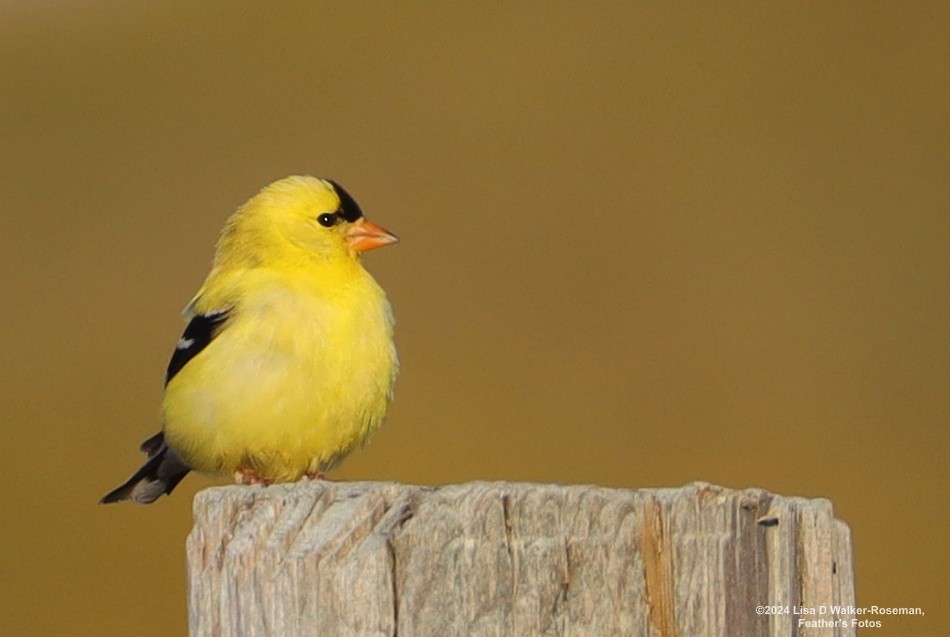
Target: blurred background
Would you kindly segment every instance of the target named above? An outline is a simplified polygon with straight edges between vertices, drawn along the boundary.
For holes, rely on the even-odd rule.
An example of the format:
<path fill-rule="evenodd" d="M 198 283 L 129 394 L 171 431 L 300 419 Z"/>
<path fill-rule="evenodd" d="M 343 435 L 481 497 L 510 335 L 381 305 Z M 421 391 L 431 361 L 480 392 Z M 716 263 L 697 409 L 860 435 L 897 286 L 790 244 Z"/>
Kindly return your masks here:
<path fill-rule="evenodd" d="M 8 0 L 0 4 L 0 255 L 2 479 L 6 492 L 0 536 L 0 626 L 4 635 L 174 635 L 187 631 L 184 549 L 194 492 L 222 481 L 191 475 L 174 494 L 150 506 L 96 506 L 97 499 L 139 467 L 138 444 L 156 430 L 164 370 L 183 325 L 178 313 L 204 279 L 223 219 L 266 183 L 295 172 L 334 177 L 352 192 L 368 215 L 404 241 L 365 260 L 394 303 L 403 369 L 388 422 L 364 451 L 349 458 L 333 479 L 442 484 L 478 479 L 600 484 L 627 488 L 679 486 L 696 480 L 831 500 L 854 534 L 858 605 L 921 606 L 926 617 L 887 617 L 875 635 L 933 635 L 946 625 L 948 422 L 950 399 L 950 139 L 948 89 L 950 6 L 945 3 L 574 3 L 336 3 L 44 2 Z"/>

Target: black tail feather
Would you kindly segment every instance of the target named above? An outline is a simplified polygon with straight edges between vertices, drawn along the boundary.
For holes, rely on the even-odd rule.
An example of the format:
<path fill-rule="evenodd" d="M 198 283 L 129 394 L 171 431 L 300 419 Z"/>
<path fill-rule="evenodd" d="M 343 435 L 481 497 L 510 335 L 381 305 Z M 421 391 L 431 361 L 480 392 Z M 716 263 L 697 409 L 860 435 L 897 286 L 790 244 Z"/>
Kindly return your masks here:
<path fill-rule="evenodd" d="M 140 450 L 150 458 L 159 453 L 164 446 L 164 431 L 160 431 L 144 441 L 140 446 Z"/>
<path fill-rule="evenodd" d="M 104 496 L 100 501 L 101 504 L 130 500 L 143 504 L 151 503 L 163 494 L 170 494 L 177 485 L 191 469 L 162 441 L 160 445 L 153 445 L 148 461 L 125 483 Z M 145 443 L 156 441 L 154 437 Z"/>

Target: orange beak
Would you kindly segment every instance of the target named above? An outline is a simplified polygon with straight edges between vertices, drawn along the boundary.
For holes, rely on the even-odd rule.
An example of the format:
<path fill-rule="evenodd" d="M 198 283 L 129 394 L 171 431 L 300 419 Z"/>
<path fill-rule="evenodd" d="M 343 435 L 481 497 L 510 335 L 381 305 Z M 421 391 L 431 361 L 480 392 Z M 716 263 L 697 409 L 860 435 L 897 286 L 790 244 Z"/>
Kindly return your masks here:
<path fill-rule="evenodd" d="M 388 245 L 396 243 L 400 240 L 396 236 L 382 228 L 362 218 L 354 222 L 346 234 L 346 240 L 349 246 L 358 252 L 363 252 Z"/>

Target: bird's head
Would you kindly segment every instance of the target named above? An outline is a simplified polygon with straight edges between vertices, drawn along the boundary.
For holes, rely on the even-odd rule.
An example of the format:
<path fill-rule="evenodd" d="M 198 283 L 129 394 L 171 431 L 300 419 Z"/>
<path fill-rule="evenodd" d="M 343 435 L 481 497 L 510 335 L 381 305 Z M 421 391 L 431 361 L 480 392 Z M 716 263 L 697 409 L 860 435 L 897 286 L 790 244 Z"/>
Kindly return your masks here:
<path fill-rule="evenodd" d="M 270 184 L 241 207 L 227 222 L 218 246 L 218 260 L 261 263 L 276 258 L 294 257 L 303 254 L 318 260 L 330 260 L 348 257 L 355 259 L 360 253 L 397 242 L 397 237 L 365 219 L 359 206 L 346 190 L 335 181 L 307 176 L 292 176 Z"/>

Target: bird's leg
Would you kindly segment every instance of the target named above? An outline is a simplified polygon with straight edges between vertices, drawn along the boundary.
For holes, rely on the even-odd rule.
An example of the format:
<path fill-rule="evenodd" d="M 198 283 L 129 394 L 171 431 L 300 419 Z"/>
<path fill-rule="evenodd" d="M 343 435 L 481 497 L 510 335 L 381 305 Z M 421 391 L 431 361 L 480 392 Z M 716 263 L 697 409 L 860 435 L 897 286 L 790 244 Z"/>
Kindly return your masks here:
<path fill-rule="evenodd" d="M 259 477 L 254 470 L 245 468 L 239 470 L 234 473 L 235 483 L 243 485 L 252 485 L 257 484 L 268 485 L 274 482 L 271 480 Z"/>
<path fill-rule="evenodd" d="M 309 480 L 329 480 L 324 472 L 320 471 L 312 471 L 306 473 L 304 477 Z"/>

